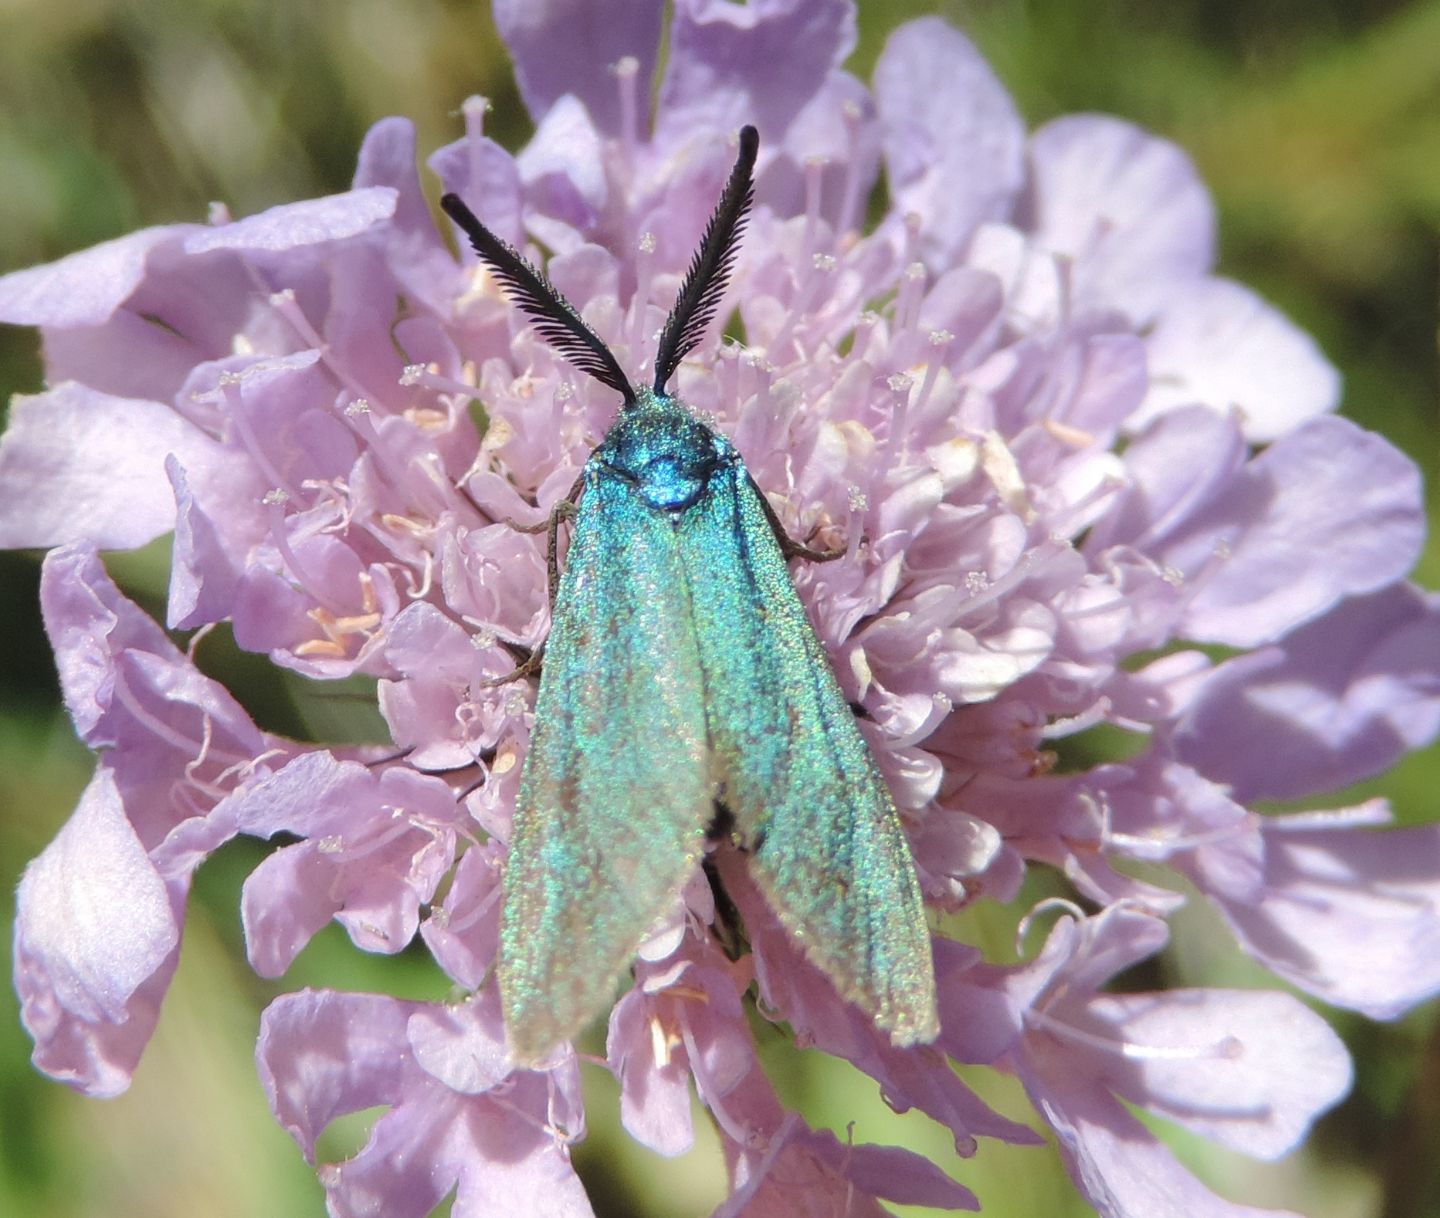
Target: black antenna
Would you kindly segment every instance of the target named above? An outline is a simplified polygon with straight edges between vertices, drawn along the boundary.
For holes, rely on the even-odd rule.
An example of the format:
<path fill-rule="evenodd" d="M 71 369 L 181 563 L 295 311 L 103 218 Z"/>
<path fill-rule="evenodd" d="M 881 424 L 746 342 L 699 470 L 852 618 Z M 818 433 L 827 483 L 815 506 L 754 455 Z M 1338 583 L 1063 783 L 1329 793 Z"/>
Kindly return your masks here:
<path fill-rule="evenodd" d="M 487 229 L 456 194 L 447 193 L 439 200 L 442 208 L 465 232 L 479 257 L 489 265 L 518 307 L 534 321 L 536 331 L 572 365 L 622 394 L 627 405 L 635 400 L 635 391 L 610 350 L 555 288 L 511 246 Z"/>
<path fill-rule="evenodd" d="M 693 349 L 714 317 L 727 286 L 738 251 L 738 244 L 754 194 L 753 170 L 758 148 L 758 134 L 755 126 L 747 125 L 739 132 L 739 153 L 724 191 L 708 223 L 662 334 L 656 357 L 654 390 L 661 395 L 680 361 Z"/>

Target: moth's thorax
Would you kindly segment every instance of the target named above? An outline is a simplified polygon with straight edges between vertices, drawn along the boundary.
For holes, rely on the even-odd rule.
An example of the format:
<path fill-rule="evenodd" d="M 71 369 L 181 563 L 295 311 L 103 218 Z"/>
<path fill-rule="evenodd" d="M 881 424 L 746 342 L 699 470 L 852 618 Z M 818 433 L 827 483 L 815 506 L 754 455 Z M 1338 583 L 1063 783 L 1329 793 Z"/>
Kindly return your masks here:
<path fill-rule="evenodd" d="M 654 508 L 679 513 L 692 505 L 700 497 L 714 473 L 738 458 L 730 442 L 701 423 L 679 400 L 645 389 L 612 427 L 592 456 L 590 466 L 598 472 L 607 472 L 633 484 L 644 501 Z"/>

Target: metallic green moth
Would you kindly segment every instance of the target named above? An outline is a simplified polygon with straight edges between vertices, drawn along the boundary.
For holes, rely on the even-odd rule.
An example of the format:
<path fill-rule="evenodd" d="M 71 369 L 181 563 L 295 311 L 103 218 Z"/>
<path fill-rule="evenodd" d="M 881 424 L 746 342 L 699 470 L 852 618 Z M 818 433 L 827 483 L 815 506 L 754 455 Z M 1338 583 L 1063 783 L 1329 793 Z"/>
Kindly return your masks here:
<path fill-rule="evenodd" d="M 814 554 L 788 539 L 734 447 L 664 389 L 681 360 L 702 337 L 723 296 L 752 198 L 758 135 L 749 125 L 740 132 L 738 158 L 660 338 L 653 387 L 635 390 L 607 347 L 545 278 L 481 224 L 458 197 L 446 194 L 441 204 L 539 331 L 567 360 L 623 395 L 621 413 L 590 457 L 575 488 L 550 521 L 552 618 L 505 870 L 498 977 L 511 1049 L 519 1060 L 536 1061 L 603 1010 L 645 936 L 671 908 L 702 858 L 715 825 L 724 825 L 763 894 L 810 961 L 899 1045 L 930 1041 L 939 1033 L 931 946 L 917 876 L 896 808 L 789 577 L 787 557 Z M 561 516 L 575 517 L 564 573 L 556 578 L 556 536 Z"/>

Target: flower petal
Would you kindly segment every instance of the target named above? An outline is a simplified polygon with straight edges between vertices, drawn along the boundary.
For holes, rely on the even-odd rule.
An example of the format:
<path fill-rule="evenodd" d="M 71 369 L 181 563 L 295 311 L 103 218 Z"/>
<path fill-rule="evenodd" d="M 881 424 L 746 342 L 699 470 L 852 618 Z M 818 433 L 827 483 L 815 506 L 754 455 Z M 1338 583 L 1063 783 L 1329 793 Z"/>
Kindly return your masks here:
<path fill-rule="evenodd" d="M 1214 1194 L 1178 1162 L 1172 1153 L 1108 1093 L 1081 1085 L 1057 1061 L 1042 1081 L 1032 1068 L 1021 1073 L 1032 1102 L 1044 1112 L 1058 1139 L 1060 1152 L 1077 1187 L 1103 1218 L 1300 1218 L 1292 1213 L 1230 1203 Z"/>
<path fill-rule="evenodd" d="M 144 278 L 148 257 L 155 247 L 199 230 L 195 225 L 174 225 L 146 228 L 69 255 L 57 261 L 0 276 L 0 320 L 9 324 L 66 328 L 101 325 L 131 295 Z"/>
<path fill-rule="evenodd" d="M 256 1052 L 257 1070 L 277 1120 L 313 1162 L 318 1135 L 337 1117 L 378 1105 L 399 1103 L 406 1081 L 416 1071 L 405 1052 L 407 1020 L 420 1004 L 404 1002 L 386 996 L 306 990 L 276 998 L 262 1014 Z"/>
<path fill-rule="evenodd" d="M 855 42 L 855 12 L 852 0 L 757 0 L 742 6 L 723 0 L 677 0 L 669 29 L 669 56 L 662 82 L 656 122 L 656 142 L 663 150 L 681 149 L 704 133 L 733 134 L 745 123 L 755 124 L 766 141 L 779 145 L 798 114 L 852 50 Z"/>
<path fill-rule="evenodd" d="M 681 1047 L 667 1044 L 668 1030 L 653 1007 L 653 999 L 638 985 L 625 994 L 612 1010 L 607 1036 L 606 1058 L 621 1085 L 621 1118 L 624 1129 L 635 1140 L 660 1155 L 675 1156 L 687 1152 L 694 1142 L 687 1056 Z"/>
<path fill-rule="evenodd" d="M 516 1074 L 502 1104 L 451 1089 L 416 1063 L 410 1040 L 413 1031 L 433 1064 L 447 1057 L 448 1068 L 461 1065 L 452 1055 L 438 1052 L 435 1020 L 444 1018 L 428 1006 L 374 995 L 306 991 L 275 1000 L 262 1016 L 256 1063 L 276 1117 L 313 1161 L 317 1137 L 335 1117 L 383 1104 L 392 1108 L 374 1124 L 368 1142 L 350 1161 L 322 1169 L 330 1212 L 338 1218 L 423 1218 L 458 1183 L 453 1214 L 473 1218 L 506 1210 L 542 1218 L 588 1218 L 592 1213 L 564 1146 L 548 1126 L 571 1120 L 579 1086 L 573 1059 L 553 1075 Z"/>
<path fill-rule="evenodd" d="M 467 849 L 457 865 L 443 905 L 436 908 L 421 925 L 420 932 L 437 963 L 459 986 L 477 990 L 494 964 L 497 952 L 502 848 L 498 843 L 491 842 L 482 846 L 474 845 Z"/>
<path fill-rule="evenodd" d="M 1269 1161 L 1290 1152 L 1304 1137 L 1315 1118 L 1347 1094 L 1353 1073 L 1345 1047 L 1324 1019 L 1289 994 L 1195 988 L 1152 994 L 1098 995 L 1086 1005 L 1086 1014 L 1100 1021 L 1104 1035 L 1117 1036 L 1129 1047 L 1124 1060 L 1106 1074 L 1106 1082 L 1123 1098 L 1233 1150 Z"/>
<path fill-rule="evenodd" d="M 497 989 L 493 985 L 461 1004 L 423 1007 L 412 1014 L 407 1022 L 407 1036 L 417 1064 L 421 1069 L 453 1091 L 465 1094 L 479 1094 L 497 1087 L 511 1072 Z"/>
<path fill-rule="evenodd" d="M 886 172 L 895 211 L 918 214 L 921 221 L 921 249 L 928 264 L 940 270 L 953 264 L 980 222 L 1007 218 L 1023 179 L 1024 127 L 1011 98 L 969 40 L 942 19 L 928 16 L 908 23 L 890 35 L 873 73 L 876 102 L 883 126 Z"/>
<path fill-rule="evenodd" d="M 843 1214 L 850 1218 L 883 1218 L 889 1212 L 877 1203 L 878 1196 L 904 1204 L 923 1204 L 949 1209 L 979 1210 L 978 1198 L 913 1152 L 894 1147 L 842 1144 L 830 1130 L 810 1130 L 798 1115 L 790 1115 L 779 1130 L 759 1145 L 763 1153 L 737 1170 L 734 1193 L 715 1211 L 714 1218 L 787 1218 L 801 1214 Z"/>
<path fill-rule="evenodd" d="M 219 249 L 282 251 L 351 237 L 392 216 L 396 209 L 398 193 L 394 188 L 377 186 L 357 189 L 316 199 L 282 205 L 231 223 L 201 230 L 187 239 L 185 249 L 191 255 Z"/>
<path fill-rule="evenodd" d="M 91 1095 L 112 1096 L 123 1091 L 156 1022 L 159 1003 L 176 965 L 180 933 L 171 894 L 129 823 L 112 771 L 99 767 L 70 819 L 47 849 L 25 869 L 17 895 L 15 970 L 24 1023 L 36 1041 L 35 1065 Z"/>
<path fill-rule="evenodd" d="M 229 553 L 215 521 L 196 500 L 183 465 L 172 455 L 165 457 L 165 468 L 171 483 L 175 501 L 175 532 L 167 606 L 168 626 L 178 630 L 193 629 L 210 622 L 218 621 L 229 615 L 240 577 L 236 564 Z"/>
<path fill-rule="evenodd" d="M 1216 234 L 1214 205 L 1190 158 L 1174 144 L 1120 119 L 1099 115 L 1071 115 L 1040 127 L 1030 139 L 1031 192 L 1027 208 L 1028 226 L 1039 244 L 1073 261 L 1074 293 L 1083 300 L 1125 309 L 1137 324 L 1149 320 L 1168 285 L 1206 274 L 1214 262 Z"/>
<path fill-rule="evenodd" d="M 308 943 L 343 906 L 343 896 L 332 892 L 338 869 L 312 842 L 303 842 L 281 848 L 264 859 L 247 877 L 242 888 L 241 911 L 248 963 L 260 977 L 280 978 Z"/>
<path fill-rule="evenodd" d="M 1357 1010 L 1375 1019 L 1394 1019 L 1440 991 L 1440 825 L 1364 832 L 1353 828 L 1317 828 L 1279 818 L 1267 823 L 1265 894 L 1258 903 L 1216 901 L 1247 950 L 1286 980 L 1334 1005 Z"/>
<path fill-rule="evenodd" d="M 1116 544 L 1130 545 L 1147 553 L 1162 552 L 1170 537 L 1181 535 L 1191 520 L 1202 513 L 1208 505 L 1229 495 L 1229 488 L 1246 459 L 1247 449 L 1237 420 L 1197 406 L 1178 409 L 1156 420 L 1126 448 L 1123 459 L 1127 488 L 1113 509 L 1095 526 L 1085 544 L 1086 552 L 1096 553 Z M 1205 551 L 1195 561 L 1201 564 L 1210 554 Z"/>
<path fill-rule="evenodd" d="M 1125 465 L 1132 485 L 1109 518 L 1096 525 L 1086 551 L 1122 542 L 1135 546 L 1196 584 L 1182 627 L 1186 638 L 1245 647 L 1272 641 L 1348 596 L 1372 592 L 1405 575 L 1417 557 L 1424 527 L 1418 474 L 1412 462 L 1382 438 L 1339 417 L 1321 416 L 1299 426 L 1243 466 L 1244 445 L 1235 422 L 1194 406 L 1161 417 L 1125 451 Z"/>
<path fill-rule="evenodd" d="M 624 57 L 632 57 L 638 64 L 636 92 L 642 108 L 647 105 L 660 42 L 663 13 L 661 0 L 494 0 L 492 10 L 496 26 L 511 55 L 521 96 L 532 118 L 539 122 L 562 95 L 572 94 L 584 105 L 597 128 L 609 136 L 620 132 L 621 90 L 613 68 Z"/>
<path fill-rule="evenodd" d="M 65 706 L 83 739 L 96 745 L 113 743 L 113 733 L 93 742 L 90 735 L 111 708 L 115 656 L 131 648 L 176 660 L 181 655 L 158 625 L 116 589 L 93 549 L 81 545 L 52 550 L 42 567 L 41 604 L 47 632 L 55 652 Z"/>
<path fill-rule="evenodd" d="M 546 219 L 559 222 L 582 234 L 594 229 L 609 198 L 610 186 L 603 169 L 600 135 L 587 113 L 575 98 L 567 94 L 544 115 L 534 136 L 515 162 L 527 194 Z M 538 234 L 556 249 L 574 248 L 576 238 L 560 233 L 551 236 L 552 225 Z M 531 217 L 532 227 L 538 217 Z"/>
<path fill-rule="evenodd" d="M 1334 410 L 1339 402 L 1341 384 L 1338 370 L 1326 359 L 1314 339 L 1250 289 L 1229 280 L 1215 278 L 1186 284 L 1167 297 L 1147 341 L 1151 382 L 1144 402 L 1127 422 L 1134 429 L 1175 406 L 1200 402 L 1220 412 L 1238 411 L 1244 433 L 1251 442 L 1274 441 L 1313 416 Z"/>
<path fill-rule="evenodd" d="M 356 192 L 367 188 L 390 189 L 397 195 L 390 222 L 370 228 L 369 233 L 384 255 L 386 267 L 406 293 L 443 311 L 455 291 L 456 263 L 440 238 L 418 176 L 415 127 L 407 118 L 389 117 L 372 124 L 362 143 L 353 184 Z M 378 325 L 390 325 L 394 319 L 395 303 L 381 287 L 373 270 L 360 259 L 348 259 L 336 266 L 335 294 L 326 333 L 337 350 L 341 350 L 353 376 L 363 384 L 385 383 L 364 364 L 398 357 L 398 352 L 378 352 L 368 348 L 363 338 L 351 348 L 336 340 L 337 336 L 362 327 L 370 309 L 382 313 Z M 367 338 L 377 326 L 373 323 L 365 328 Z"/>
<path fill-rule="evenodd" d="M 1412 461 L 1379 436 L 1339 417 L 1321 416 L 1286 434 L 1249 463 L 1224 496 L 1191 522 L 1187 537 L 1172 539 L 1165 556 L 1172 565 L 1192 574 L 1220 548 L 1222 557 L 1189 604 L 1181 629 L 1192 639 L 1244 647 L 1268 642 L 1330 608 L 1343 597 L 1372 592 L 1406 575 L 1418 557 L 1425 528 L 1419 474 Z"/>
<path fill-rule="evenodd" d="M 142 545 L 175 528 L 175 502 L 165 474 L 165 460 L 173 452 L 185 463 L 216 460 L 219 446 L 168 407 L 152 401 L 114 397 L 69 381 L 37 396 L 18 396 L 12 401 L 9 426 L 0 442 L 0 477 L 6 492 L 0 499 L 0 545 L 7 547 L 45 547 L 83 540 L 106 549 L 130 549 Z"/>
<path fill-rule="evenodd" d="M 1318 619 L 1297 629 L 1276 645 L 1228 660 L 1215 669 L 1173 737 L 1178 755 L 1212 779 L 1228 784 L 1239 802 L 1298 799 L 1346 786 L 1384 771 L 1409 751 L 1424 748 L 1440 733 L 1440 597 L 1401 583 L 1369 596 L 1351 598 Z"/>

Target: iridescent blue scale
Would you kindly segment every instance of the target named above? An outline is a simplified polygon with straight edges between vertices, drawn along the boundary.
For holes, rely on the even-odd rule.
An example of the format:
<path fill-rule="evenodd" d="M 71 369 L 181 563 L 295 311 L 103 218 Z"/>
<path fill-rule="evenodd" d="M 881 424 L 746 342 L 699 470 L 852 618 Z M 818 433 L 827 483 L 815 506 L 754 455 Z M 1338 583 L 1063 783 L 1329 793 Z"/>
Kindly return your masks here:
<path fill-rule="evenodd" d="M 608 350 L 538 273 L 485 229 L 453 195 L 441 202 L 550 340 L 578 365 L 624 395 L 622 412 L 585 465 L 564 573 L 559 581 L 507 861 L 498 973 L 511 1047 L 521 1060 L 537 1060 L 603 1010 L 644 937 L 670 912 L 707 849 L 709 828 L 722 821 L 760 889 L 810 961 L 900 1045 L 931 1040 L 939 1033 L 931 949 L 918 880 L 898 813 L 788 575 L 786 553 L 803 551 L 785 539 L 735 447 L 663 390 L 680 359 L 698 340 L 719 304 L 751 196 L 756 134 L 745 128 L 739 158 L 661 338 L 654 387 L 634 390 Z"/>
<path fill-rule="evenodd" d="M 642 388 L 634 403 L 610 430 L 587 464 L 587 474 L 611 474 L 632 483 L 643 501 L 654 508 L 678 513 L 693 505 L 706 490 L 711 476 L 723 464 L 734 464 L 740 457 L 726 439 L 710 431 L 673 398 Z"/>

